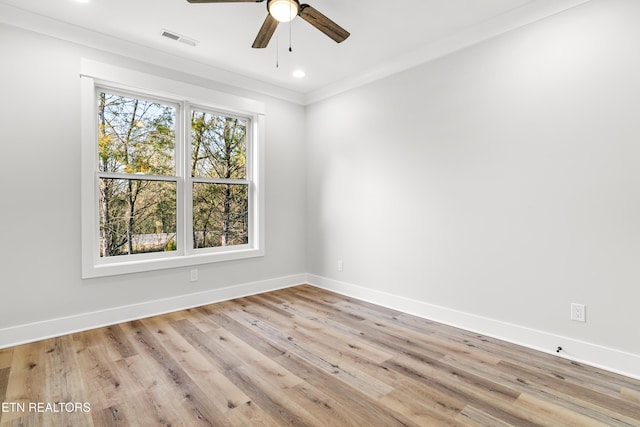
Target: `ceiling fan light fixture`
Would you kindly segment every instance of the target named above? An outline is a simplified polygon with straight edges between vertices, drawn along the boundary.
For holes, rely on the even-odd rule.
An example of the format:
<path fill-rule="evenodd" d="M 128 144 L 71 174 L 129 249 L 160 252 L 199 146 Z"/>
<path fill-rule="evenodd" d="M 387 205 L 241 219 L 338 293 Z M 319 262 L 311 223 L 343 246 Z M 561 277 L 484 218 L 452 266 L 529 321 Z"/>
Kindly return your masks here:
<path fill-rule="evenodd" d="M 270 0 L 268 4 L 268 10 L 271 16 L 280 22 L 289 22 L 298 15 L 299 9 L 299 5 L 297 1 L 291 0 Z"/>

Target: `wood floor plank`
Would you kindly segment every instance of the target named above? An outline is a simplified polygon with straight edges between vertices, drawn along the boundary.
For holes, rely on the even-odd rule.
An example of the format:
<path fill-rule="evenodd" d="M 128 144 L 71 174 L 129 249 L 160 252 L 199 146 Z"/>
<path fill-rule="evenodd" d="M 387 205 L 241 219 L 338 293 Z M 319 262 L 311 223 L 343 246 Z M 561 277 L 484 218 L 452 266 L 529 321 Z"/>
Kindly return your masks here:
<path fill-rule="evenodd" d="M 112 362 L 106 347 L 110 344 L 99 331 L 89 331 L 78 335 L 75 341 L 77 343 L 79 366 L 85 381 L 88 400 L 92 405 L 92 417 L 96 426 L 107 425 L 167 425 L 183 416 L 188 419 L 189 414 L 177 404 L 178 399 L 174 397 L 172 384 L 164 378 L 163 373 L 152 361 L 134 351 L 135 355 Z"/>
<path fill-rule="evenodd" d="M 240 322 L 222 313 L 217 313 L 211 312 L 210 317 L 214 317 L 216 321 L 224 325 L 224 329 L 238 338 L 257 351 L 271 358 L 274 358 L 286 353 L 286 351 L 276 344 L 262 338 L 261 335 L 256 332 L 256 329 L 244 322 Z"/>
<path fill-rule="evenodd" d="M 226 416 L 232 425 L 236 426 L 269 427 L 280 427 L 280 425 L 269 412 L 260 407 L 250 400 L 226 413 Z"/>
<path fill-rule="evenodd" d="M 22 345 L 14 348 L 13 359 L 5 399 L 6 402 L 27 405 L 31 402 L 44 402 L 46 390 L 46 369 L 44 364 L 45 346 L 45 342 L 42 341 L 31 344 Z M 14 422 L 18 423 L 25 423 L 25 425 L 38 425 L 34 423 L 41 422 L 42 414 L 17 411 L 13 411 L 3 413 L 1 426 L 10 425 Z"/>
<path fill-rule="evenodd" d="M 192 420 L 191 406 L 186 404 L 188 398 L 177 393 L 171 380 L 165 376 L 163 371 L 143 355 L 136 355 L 115 362 L 119 369 L 119 376 L 127 381 L 121 385 L 122 389 L 129 391 L 125 400 L 120 398 L 107 401 L 110 405 L 105 409 L 111 409 L 112 414 L 119 423 L 134 425 L 146 424 L 151 425 L 174 425 L 178 419 Z M 203 420 L 198 419 L 192 424 L 197 425 L 208 425 Z M 96 426 L 100 425 L 96 421 Z"/>
<path fill-rule="evenodd" d="M 344 330 L 341 328 L 335 328 L 335 324 L 325 324 L 316 316 L 305 316 L 302 312 L 292 305 L 283 304 L 289 315 L 287 319 L 289 323 L 293 325 L 294 330 L 293 334 L 308 341 L 311 346 L 320 348 L 343 354 L 347 357 L 354 359 L 358 359 L 362 358 L 379 363 L 392 357 L 393 353 L 387 350 L 382 350 L 377 346 L 369 345 L 361 339 L 361 335 L 357 333 L 353 333 L 353 340 L 345 340 Z M 267 296 L 262 299 L 268 301 Z"/>
<path fill-rule="evenodd" d="M 513 404 L 519 397 L 520 393 L 500 383 L 491 381 L 435 360 L 426 360 L 418 361 L 410 357 L 402 356 L 384 363 L 388 368 L 402 373 L 412 380 L 468 403 L 490 414 L 517 426 L 532 426 L 536 425 L 523 414 L 514 409 Z"/>
<path fill-rule="evenodd" d="M 344 330 L 338 324 L 346 325 L 353 328 L 352 336 L 360 341 L 370 341 L 378 347 L 384 347 L 387 352 L 395 353 L 404 351 L 430 355 L 435 358 L 443 357 L 445 353 L 431 344 L 428 337 L 433 333 L 427 329 L 420 332 L 404 329 L 391 319 L 398 313 L 387 309 L 384 316 L 375 317 L 369 309 L 356 307 L 352 302 L 348 304 L 339 304 L 339 308 L 328 308 L 317 302 L 306 299 L 305 303 L 322 309 L 322 315 L 327 316 L 322 321 L 344 334 Z"/>
<path fill-rule="evenodd" d="M 0 427 L 15 426 L 144 426 L 307 426 L 311 427 L 392 426 L 640 426 L 640 381 L 624 376 L 420 318 L 310 286 L 306 285 L 266 293 L 0 350 L 0 402 L 26 405 L 35 403 L 88 402 L 92 412 L 48 413 L 24 410 L 0 411 Z"/>
<path fill-rule="evenodd" d="M 171 322 L 171 327 L 177 331 L 189 344 L 204 354 L 209 358 L 211 364 L 219 371 L 223 372 L 238 367 L 245 362 L 219 342 L 223 340 L 220 333 L 216 330 L 208 334 L 197 328 L 194 324 L 184 318 L 183 320 Z"/>
<path fill-rule="evenodd" d="M 113 361 L 133 356 L 137 354 L 134 348 L 124 333 L 119 325 L 114 325 L 103 328 L 101 331 L 107 344 L 106 347 L 110 352 Z"/>
<path fill-rule="evenodd" d="M 230 382 L 221 370 L 217 369 L 208 352 L 203 353 L 177 330 L 173 329 L 174 325 L 183 322 L 191 323 L 184 319 L 169 322 L 169 327 L 162 322 L 158 322 L 154 319 L 144 319 L 144 323 L 157 333 L 157 337 L 168 352 L 172 354 L 178 364 L 197 386 L 207 397 L 209 402 L 219 411 L 225 414 L 250 399 Z"/>
<path fill-rule="evenodd" d="M 434 389 L 428 389 L 424 387 L 416 387 L 406 386 L 410 381 L 406 381 L 402 383 L 406 387 L 398 387 L 378 401 L 380 404 L 402 414 L 409 419 L 421 426 L 434 425 L 442 426 L 457 425 L 456 417 L 466 405 L 465 403 L 460 400 L 446 396 Z"/>
<path fill-rule="evenodd" d="M 112 406 L 104 409 L 92 411 L 92 418 L 95 426 L 106 427 L 128 427 L 132 425 L 121 412 L 117 406 Z"/>
<path fill-rule="evenodd" d="M 133 382 L 122 388 L 122 382 L 127 380 L 128 376 L 122 376 L 115 362 L 111 361 L 104 349 L 106 344 L 100 331 L 87 331 L 74 338 L 74 342 L 78 344 L 78 350 L 76 354 L 78 368 L 83 374 L 83 380 L 85 381 L 86 401 L 93 402 L 92 409 L 98 411 L 112 406 L 114 402 L 126 401 L 127 396 L 143 390 Z"/>
<path fill-rule="evenodd" d="M 348 416 L 349 411 L 338 401 L 334 398 L 325 394 L 316 388 L 305 383 L 302 383 L 294 387 L 284 390 L 287 397 L 301 407 L 306 408 L 307 412 L 313 415 L 314 423 L 319 426 L 346 425 L 353 423 L 353 419 Z"/>
<path fill-rule="evenodd" d="M 567 410 L 571 412 L 581 414 L 596 422 L 606 425 L 612 425 L 629 426 L 628 422 L 620 421 L 621 415 L 580 400 L 575 394 L 567 394 L 540 384 L 528 381 L 515 375 L 511 375 L 496 368 L 488 370 L 471 362 L 462 360 L 448 355 L 444 360 L 450 364 L 466 371 L 485 378 L 501 382 L 511 384 L 512 389 L 539 399 L 544 402 L 553 402 L 560 412 Z"/>
<path fill-rule="evenodd" d="M 631 402 L 635 404 L 640 404 L 640 390 L 635 390 L 628 388 L 625 387 L 621 389 L 621 393 L 620 394 L 622 398 Z"/>
<path fill-rule="evenodd" d="M 480 410 L 471 405 L 467 405 L 460 414 L 456 417 L 456 421 L 464 426 L 475 427 L 483 427 L 487 426 L 496 427 L 508 427 L 512 425 Z"/>
<path fill-rule="evenodd" d="M 0 369 L 0 403 L 6 402 L 6 395 L 9 379 L 11 368 L 8 367 Z M 0 412 L 0 422 L 2 419 L 2 412 Z"/>
<path fill-rule="evenodd" d="M 224 426 L 228 424 L 223 414 L 212 405 L 207 397 L 200 389 L 174 358 L 155 337 L 153 333 L 147 329 L 140 320 L 129 323 L 135 334 L 133 341 L 150 361 L 154 362 L 170 385 L 165 392 L 170 396 L 168 400 L 180 400 L 185 406 L 182 417 L 160 412 L 159 420 L 172 418 L 196 425 Z"/>
<path fill-rule="evenodd" d="M 564 381 L 553 376 L 543 375 L 525 367 L 506 361 L 501 361 L 498 365 L 499 369 L 516 374 L 520 378 L 533 382 L 542 384 L 555 390 L 566 393 L 570 393 L 579 399 L 610 410 L 630 418 L 640 419 L 640 407 L 635 407 L 635 405 L 629 405 L 623 401 L 592 390 L 585 385 L 568 384 Z"/>
<path fill-rule="evenodd" d="M 203 307 L 195 308 L 189 310 L 189 316 L 185 318 L 195 325 L 202 331 L 206 333 L 222 329 L 221 325 L 217 324 L 209 314 L 207 306 Z M 182 320 L 181 318 L 176 320 Z"/>
<path fill-rule="evenodd" d="M 229 315 L 240 319 L 262 331 L 265 337 L 273 342 L 278 344 L 288 351 L 292 352 L 316 365 L 337 379 L 352 385 L 375 398 L 381 397 L 392 390 L 390 386 L 376 379 L 356 370 L 352 370 L 341 367 L 338 360 L 329 358 L 324 358 L 323 355 L 313 352 L 306 346 L 298 344 L 297 341 L 287 334 L 283 335 L 275 328 L 271 326 L 265 321 L 259 319 L 244 311 L 235 311 Z"/>
<path fill-rule="evenodd" d="M 361 390 L 341 381 L 337 381 L 323 370 L 312 363 L 294 354 L 285 354 L 278 357 L 277 361 L 291 372 L 305 379 L 305 381 L 326 395 L 331 397 L 342 404 L 345 409 L 341 418 L 348 416 L 350 422 L 344 425 L 363 426 L 412 426 L 417 425 L 407 419 L 403 414 L 395 412 L 393 409 L 382 405 Z"/>
<path fill-rule="evenodd" d="M 83 406 L 81 411 L 76 410 L 78 404 L 82 405 L 87 402 L 83 379 L 80 372 L 77 368 L 78 364 L 73 346 L 73 337 L 69 335 L 46 340 L 44 363 L 46 375 L 44 399 L 42 403 L 65 403 L 58 413 L 47 413 L 43 418 L 46 425 L 53 419 L 63 425 L 75 425 L 92 426 L 93 422 L 89 411 L 85 411 Z M 73 408 L 69 412 L 67 408 Z"/>
<path fill-rule="evenodd" d="M 256 405 L 263 409 L 281 426 L 306 426 L 305 419 L 309 415 L 305 410 L 301 413 L 291 410 L 293 405 L 282 405 L 283 400 L 281 394 L 282 389 L 275 388 L 275 393 L 272 387 L 264 387 L 264 384 L 257 378 L 249 373 L 245 372 L 242 368 L 238 368 L 227 371 L 227 375 L 231 380 L 237 386 L 251 398 L 252 405 Z"/>
<path fill-rule="evenodd" d="M 561 379 L 580 384 L 588 383 L 592 389 L 617 397 L 621 388 L 631 380 L 631 388 L 637 387 L 637 381 L 609 372 L 555 356 L 518 346 L 500 340 L 443 325 L 437 328 L 437 335 L 446 337 L 451 340 L 463 342 L 473 350 L 496 355 L 513 362 Z"/>
<path fill-rule="evenodd" d="M 605 423 L 589 417 L 575 411 L 571 411 L 557 404 L 548 400 L 543 400 L 525 393 L 522 393 L 514 404 L 517 408 L 525 410 L 528 414 L 529 418 L 534 420 L 538 425 L 551 427 L 562 426 L 599 427 L 616 425 L 613 423 Z"/>
<path fill-rule="evenodd" d="M 325 307 L 321 315 L 327 317 L 314 316 L 310 317 L 343 338 L 350 337 L 347 345 L 355 346 L 364 344 L 376 349 L 385 355 L 381 360 L 387 360 L 387 356 L 401 352 L 408 354 L 428 355 L 435 358 L 443 357 L 444 353 L 430 344 L 425 345 L 426 336 L 430 333 L 420 334 L 409 331 L 405 331 L 382 319 L 373 319 L 365 317 L 366 315 L 345 314 L 343 310 L 338 310 L 339 315 L 331 316 L 335 311 Z M 340 320 L 332 319 L 334 317 Z"/>
<path fill-rule="evenodd" d="M 4 349 L 0 349 L 0 369 L 2 369 L 10 367 L 12 361 L 14 348 L 6 348 Z"/>

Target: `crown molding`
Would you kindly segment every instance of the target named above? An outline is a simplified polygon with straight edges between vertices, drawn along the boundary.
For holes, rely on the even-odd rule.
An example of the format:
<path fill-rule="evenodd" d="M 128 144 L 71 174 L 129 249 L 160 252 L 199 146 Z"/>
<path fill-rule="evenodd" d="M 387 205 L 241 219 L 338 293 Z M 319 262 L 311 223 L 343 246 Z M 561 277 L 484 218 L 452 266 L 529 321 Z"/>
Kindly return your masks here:
<path fill-rule="evenodd" d="M 536 0 L 519 7 L 427 45 L 422 48 L 397 57 L 363 73 L 307 93 L 304 101 L 305 105 L 310 105 L 339 94 L 368 84 L 437 59 L 519 28 L 555 15 L 593 0 Z"/>
<path fill-rule="evenodd" d="M 15 27 L 41 34 L 79 45 L 154 65 L 207 80 L 216 84 L 216 88 L 233 88 L 235 92 L 239 91 L 247 94 L 256 93 L 292 102 L 300 105 L 304 104 L 304 94 L 244 76 L 239 73 L 210 66 L 206 64 L 111 36 L 59 21 L 18 8 L 0 3 L 0 22 Z"/>
<path fill-rule="evenodd" d="M 393 75 L 482 42 L 581 5 L 593 0 L 536 0 L 427 45 L 422 48 L 397 57 L 378 66 L 351 77 L 306 93 L 288 89 L 251 78 L 235 72 L 210 66 L 203 63 L 93 31 L 59 21 L 4 4 L 0 4 L 0 22 L 113 54 L 145 62 L 198 77 L 216 83 L 219 89 L 223 86 L 248 93 L 256 93 L 280 99 L 301 105 L 310 105 L 339 94 Z"/>

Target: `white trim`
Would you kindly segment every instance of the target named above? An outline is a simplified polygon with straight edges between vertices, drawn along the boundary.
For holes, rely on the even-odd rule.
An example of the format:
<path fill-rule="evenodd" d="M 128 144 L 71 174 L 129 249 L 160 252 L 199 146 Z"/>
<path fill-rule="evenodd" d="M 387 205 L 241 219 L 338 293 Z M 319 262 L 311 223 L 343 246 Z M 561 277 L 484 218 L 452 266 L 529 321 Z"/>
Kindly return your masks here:
<path fill-rule="evenodd" d="M 554 334 L 451 309 L 387 293 L 324 277 L 308 274 L 307 283 L 317 287 L 403 312 L 495 338 L 536 350 L 586 364 L 640 380 L 640 355 L 630 353 Z M 559 354 L 555 351 L 559 345 L 564 350 Z"/>
<path fill-rule="evenodd" d="M 265 103 L 263 102 L 187 83 L 97 61 L 81 58 L 80 76 L 95 78 L 97 84 L 103 83 L 109 87 L 119 89 L 118 83 L 125 82 L 121 88 L 126 91 L 140 92 L 162 99 L 166 99 L 167 95 L 174 98 L 188 98 L 191 106 L 206 106 L 207 110 L 224 111 L 230 111 L 236 115 L 244 113 L 248 115 L 265 114 Z"/>
<path fill-rule="evenodd" d="M 330 97 L 403 71 L 516 29 L 580 5 L 592 0 L 536 0 L 473 26 L 444 39 L 440 39 L 422 48 L 397 57 L 366 71 L 360 75 L 344 79 L 308 92 L 283 87 L 227 70 L 211 66 L 193 59 L 141 45 L 42 16 L 15 6 L 0 4 L 0 22 L 9 25 L 137 60 L 141 60 L 147 63 L 204 78 L 220 85 L 246 92 L 248 91 L 278 98 L 300 105 L 310 105 Z"/>
<path fill-rule="evenodd" d="M 490 39 L 497 37 L 503 34 L 557 14 L 592 0 L 536 0 L 453 34 L 451 36 L 439 39 L 423 47 L 398 56 L 369 69 L 364 73 L 343 79 L 337 82 L 309 92 L 305 94 L 304 105 L 310 105 L 331 97 L 385 78 L 404 71 L 429 62 Z"/>
<path fill-rule="evenodd" d="M 92 120 L 86 120 L 85 114 L 91 114 L 97 104 L 94 80 L 87 78 L 81 78 L 81 104 L 82 118 L 80 122 L 81 160 L 81 220 L 82 276 L 86 277 L 93 269 L 97 262 L 98 247 L 93 245 L 99 240 L 94 214 L 93 203 L 99 199 L 97 193 L 97 182 L 94 174 L 97 169 L 97 161 L 96 148 L 87 146 L 86 141 L 98 141 L 97 128 Z M 90 203 L 92 208 L 85 208 L 85 203 Z"/>
<path fill-rule="evenodd" d="M 186 83 L 83 58 L 81 62 L 81 129 L 82 191 L 81 195 L 82 212 L 81 216 L 82 244 L 82 279 L 196 265 L 264 256 L 265 226 L 264 191 L 264 161 L 265 103 L 258 101 L 212 90 Z M 235 116 L 247 118 L 252 125 L 247 143 L 248 164 L 247 179 L 233 182 L 249 183 L 250 230 L 249 244 L 202 250 L 190 250 L 189 218 L 191 201 L 184 198 L 186 191 L 184 184 L 190 185 L 193 180 L 183 175 L 185 171 L 180 162 L 187 154 L 185 146 L 190 143 L 188 130 L 180 127 L 183 120 L 176 120 L 176 138 L 185 138 L 177 143 L 176 158 L 176 175 L 165 179 L 177 182 L 177 196 L 178 205 L 177 220 L 178 250 L 168 253 L 138 254 L 124 257 L 100 258 L 98 253 L 99 237 L 98 216 L 96 210 L 99 198 L 97 180 L 101 176 L 113 176 L 110 174 L 97 173 L 97 145 L 91 142 L 97 140 L 95 119 L 96 88 L 121 91 L 154 99 L 161 99 L 176 106 L 176 113 L 182 118 L 188 117 L 192 105 L 207 111 L 230 112 Z M 126 178 L 132 176 L 125 174 L 113 174 L 117 178 Z M 136 175 L 135 179 L 145 179 L 146 175 Z"/>
<path fill-rule="evenodd" d="M 557 356 L 554 350 L 559 344 L 564 350 L 559 356 L 640 380 L 640 355 L 630 353 L 542 331 L 532 329 L 447 308 L 311 274 L 298 274 L 184 295 L 97 311 L 0 329 L 0 349 L 36 341 L 148 317 L 291 287 L 303 284 L 307 284 L 410 314 L 492 337 Z"/>
<path fill-rule="evenodd" d="M 12 26 L 106 52 L 144 62 L 169 70 L 173 70 L 206 79 L 223 90 L 232 89 L 236 92 L 265 95 L 302 105 L 305 97 L 300 92 L 263 81 L 228 70 L 209 65 L 201 61 L 118 38 L 74 25 L 66 23 L 28 11 L 19 7 L 0 3 L 0 22 Z"/>
<path fill-rule="evenodd" d="M 139 319 L 206 305 L 233 299 L 291 287 L 305 283 L 306 275 L 302 274 L 288 276 L 237 285 L 190 294 L 134 304 L 60 318 L 9 327 L 0 329 L 0 349 L 36 341 Z"/>

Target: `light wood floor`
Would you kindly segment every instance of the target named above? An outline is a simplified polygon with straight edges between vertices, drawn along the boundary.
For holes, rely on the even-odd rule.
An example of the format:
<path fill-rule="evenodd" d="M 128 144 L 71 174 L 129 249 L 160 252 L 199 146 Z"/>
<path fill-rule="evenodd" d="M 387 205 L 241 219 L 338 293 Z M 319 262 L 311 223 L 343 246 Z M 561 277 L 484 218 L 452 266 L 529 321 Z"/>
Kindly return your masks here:
<path fill-rule="evenodd" d="M 634 380 L 474 334 L 331 293 L 309 286 L 293 288 L 6 349 L 0 351 L 0 402 L 4 402 L 0 426 L 289 426 L 428 426 L 451 425 L 482 426 L 590 426 L 595 425 L 640 426 L 640 381 Z M 75 402 L 90 404 L 90 412 L 67 412 Z"/>

